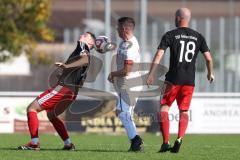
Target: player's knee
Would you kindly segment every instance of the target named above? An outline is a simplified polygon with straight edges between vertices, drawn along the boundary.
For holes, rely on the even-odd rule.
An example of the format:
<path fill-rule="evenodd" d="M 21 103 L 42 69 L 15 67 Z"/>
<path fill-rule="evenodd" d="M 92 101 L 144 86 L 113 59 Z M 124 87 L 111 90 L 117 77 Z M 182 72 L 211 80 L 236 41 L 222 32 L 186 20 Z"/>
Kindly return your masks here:
<path fill-rule="evenodd" d="M 50 122 L 54 120 L 56 117 L 54 113 L 52 112 L 47 112 L 47 116 Z"/>
<path fill-rule="evenodd" d="M 161 105 L 160 107 L 160 111 L 163 112 L 168 112 L 170 107 L 167 105 Z"/>
<path fill-rule="evenodd" d="M 39 105 L 35 103 L 37 103 L 35 99 L 27 108 L 27 110 L 26 108 L 27 112 L 38 112 L 39 111 L 39 107 L 36 105 Z"/>
<path fill-rule="evenodd" d="M 122 111 L 118 114 L 118 118 L 122 121 L 122 123 L 126 122 L 127 123 L 133 121 L 133 118 L 130 112 L 126 111 Z"/>
<path fill-rule="evenodd" d="M 188 114 L 188 110 L 180 110 L 180 112 L 179 110 L 180 114 Z"/>

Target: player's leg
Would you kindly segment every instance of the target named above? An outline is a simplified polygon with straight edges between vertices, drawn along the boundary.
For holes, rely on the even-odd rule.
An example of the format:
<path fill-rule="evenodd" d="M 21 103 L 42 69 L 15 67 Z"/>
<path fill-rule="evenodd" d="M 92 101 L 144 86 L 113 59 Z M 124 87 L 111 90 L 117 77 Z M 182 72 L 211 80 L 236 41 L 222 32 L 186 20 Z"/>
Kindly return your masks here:
<path fill-rule="evenodd" d="M 169 131 L 170 125 L 168 112 L 169 112 L 170 107 L 175 99 L 177 95 L 179 88 L 178 86 L 170 85 L 168 85 L 165 90 L 163 97 L 163 98 L 160 103 L 161 103 L 160 110 L 158 114 L 159 123 L 160 131 L 162 134 L 163 143 L 162 144 L 160 149 L 159 152 L 166 152 L 170 150 L 171 148 L 169 140 L 170 136 Z"/>
<path fill-rule="evenodd" d="M 123 125 L 127 133 L 128 137 L 129 141 L 130 139 L 131 145 L 129 151 L 141 151 L 143 146 L 143 141 L 141 138 L 137 133 L 136 126 L 133 119 L 133 112 L 134 106 L 132 106 L 124 101 L 124 99 L 120 98 L 124 95 L 120 94 L 118 101 L 116 112 L 116 113 Z"/>
<path fill-rule="evenodd" d="M 169 120 L 168 113 L 170 106 L 169 106 L 166 104 L 162 105 L 161 105 L 159 113 L 158 112 L 159 124 L 160 130 L 162 134 L 163 144 L 162 144 L 160 149 L 159 152 L 165 152 L 170 150 L 170 146 L 169 137 L 170 137 L 169 132 L 170 124 Z"/>
<path fill-rule="evenodd" d="M 179 125 L 178 134 L 178 138 L 183 138 L 185 134 L 188 124 L 189 119 L 188 110 L 180 110 L 179 113 L 180 117 L 179 118 Z"/>
<path fill-rule="evenodd" d="M 176 99 L 177 99 L 177 103 L 179 108 L 179 121 L 178 136 L 176 140 L 172 149 L 171 148 L 171 152 L 176 153 L 178 153 L 180 149 L 182 142 L 183 139 L 188 125 L 189 119 L 188 111 L 190 106 L 191 101 L 194 89 L 194 87 L 192 86 L 182 86 L 180 90 L 179 94 Z"/>
<path fill-rule="evenodd" d="M 55 96 L 54 95 L 52 92 L 53 92 L 53 88 L 47 90 L 38 96 L 27 108 L 27 114 L 29 130 L 31 137 L 31 142 L 23 146 L 18 147 L 18 149 L 27 150 L 38 150 L 40 149 L 39 144 L 38 131 L 39 125 L 39 121 L 37 115 L 37 113 L 41 111 L 46 109 L 46 107 L 51 106 L 52 103 L 49 103 L 49 99 L 50 99 Z"/>
<path fill-rule="evenodd" d="M 183 141 L 183 138 L 185 134 L 188 124 L 188 119 L 189 121 L 188 115 L 188 111 L 183 110 L 185 111 L 180 110 L 179 113 L 179 121 L 178 136 L 174 143 L 174 145 L 171 150 L 172 153 L 178 153 L 180 149 L 181 145 Z"/>
<path fill-rule="evenodd" d="M 47 115 L 49 120 L 52 124 L 59 135 L 63 141 L 64 142 L 64 146 L 63 149 L 66 150 L 75 150 L 75 146 L 74 145 L 71 141 L 66 128 L 64 124 L 58 117 L 61 113 L 62 113 L 71 105 L 72 101 L 72 99 L 65 99 L 61 101 L 52 109 L 47 111 Z"/>
<path fill-rule="evenodd" d="M 40 106 L 38 102 L 36 101 L 38 100 L 34 100 L 28 107 L 27 109 L 27 113 L 28 123 L 29 131 L 31 135 L 32 140 L 30 141 L 34 144 L 38 144 L 39 142 L 38 134 L 39 122 L 37 115 L 37 113 L 43 110 Z"/>
<path fill-rule="evenodd" d="M 29 114 L 29 127 L 31 134 L 33 138 L 34 139 L 38 132 L 38 120 L 35 112 L 38 112 L 44 110 L 50 110 L 54 109 L 55 106 L 65 98 L 68 99 L 73 99 L 76 97 L 72 94 L 71 90 L 65 87 L 59 85 L 55 87 L 47 90 L 36 98 L 36 100 L 29 106 L 27 110 Z M 61 107 L 57 107 L 60 109 L 55 111 L 53 115 L 57 115 L 63 111 L 65 109 Z M 64 128 L 65 130 L 65 126 L 63 125 L 64 127 L 61 126 L 60 128 Z M 62 105 L 60 105 L 64 107 L 66 106 Z"/>
<path fill-rule="evenodd" d="M 39 122 L 37 115 L 37 113 L 43 110 L 40 106 L 36 99 L 27 107 L 27 112 L 28 124 L 29 130 L 31 137 L 31 141 L 27 144 L 23 146 L 19 146 L 18 149 L 25 150 L 38 150 L 40 149 L 39 140 L 38 134 Z"/>

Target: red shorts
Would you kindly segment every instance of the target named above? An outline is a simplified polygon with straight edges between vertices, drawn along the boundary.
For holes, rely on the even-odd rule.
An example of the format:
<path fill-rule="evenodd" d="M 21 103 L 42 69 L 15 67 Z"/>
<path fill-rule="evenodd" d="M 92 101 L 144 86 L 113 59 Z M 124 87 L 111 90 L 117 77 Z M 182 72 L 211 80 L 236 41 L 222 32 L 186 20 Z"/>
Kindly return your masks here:
<path fill-rule="evenodd" d="M 73 91 L 68 88 L 63 86 L 57 85 L 58 86 L 49 89 L 44 92 L 37 97 L 36 99 L 39 104 L 41 108 L 47 111 L 51 110 L 57 107 L 58 108 L 66 109 L 76 98 L 76 96 L 73 92 Z"/>
<path fill-rule="evenodd" d="M 162 104 L 160 105 L 166 105 L 171 106 L 175 99 L 176 99 L 179 110 L 189 110 L 190 105 L 194 89 L 194 86 L 184 85 L 167 85 L 167 86 L 164 93 L 163 97 L 160 103 Z"/>

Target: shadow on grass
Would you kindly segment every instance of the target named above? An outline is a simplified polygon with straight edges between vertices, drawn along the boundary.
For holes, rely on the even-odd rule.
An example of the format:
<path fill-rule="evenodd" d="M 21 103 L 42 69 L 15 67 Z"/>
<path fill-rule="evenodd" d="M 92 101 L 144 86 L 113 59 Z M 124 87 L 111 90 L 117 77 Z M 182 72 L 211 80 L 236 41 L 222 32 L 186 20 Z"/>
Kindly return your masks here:
<path fill-rule="evenodd" d="M 84 152 L 115 152 L 118 153 L 116 152 L 129 153 L 125 150 L 119 150 L 105 149 L 78 149 L 75 151 Z"/>
<path fill-rule="evenodd" d="M 60 152 L 114 152 L 118 153 L 117 152 L 129 153 L 131 152 L 127 152 L 126 150 L 112 150 L 108 149 L 110 150 L 102 149 L 77 149 L 73 151 L 69 151 L 60 149 L 50 148 L 41 148 L 40 151 L 36 151 L 39 152 L 53 151 Z M 4 148 L 0 148 L 0 151 L 35 151 L 33 150 L 20 150 L 16 148 L 10 147 L 2 147 Z"/>

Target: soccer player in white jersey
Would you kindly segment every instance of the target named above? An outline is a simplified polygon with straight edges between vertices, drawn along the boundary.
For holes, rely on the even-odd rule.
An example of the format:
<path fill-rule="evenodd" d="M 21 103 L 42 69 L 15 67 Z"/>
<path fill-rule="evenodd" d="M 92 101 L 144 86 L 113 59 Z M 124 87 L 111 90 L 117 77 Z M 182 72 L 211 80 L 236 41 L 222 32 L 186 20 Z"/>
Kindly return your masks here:
<path fill-rule="evenodd" d="M 116 108 L 116 113 L 119 118 L 124 126 L 131 144 L 129 151 L 142 151 L 143 147 L 143 141 L 137 133 L 136 127 L 133 118 L 134 107 L 137 100 L 136 95 L 133 95 L 130 90 L 132 85 L 129 83 L 131 78 L 139 77 L 139 72 L 136 66 L 138 66 L 140 60 L 139 45 L 137 40 L 133 33 L 135 25 L 134 19 L 129 17 L 123 17 L 118 20 L 118 28 L 117 28 L 119 36 L 122 40 L 119 45 L 117 52 L 117 56 L 116 60 L 117 66 L 117 71 L 110 72 L 108 79 L 111 83 L 113 83 L 116 90 L 118 94 L 118 100 Z"/>

